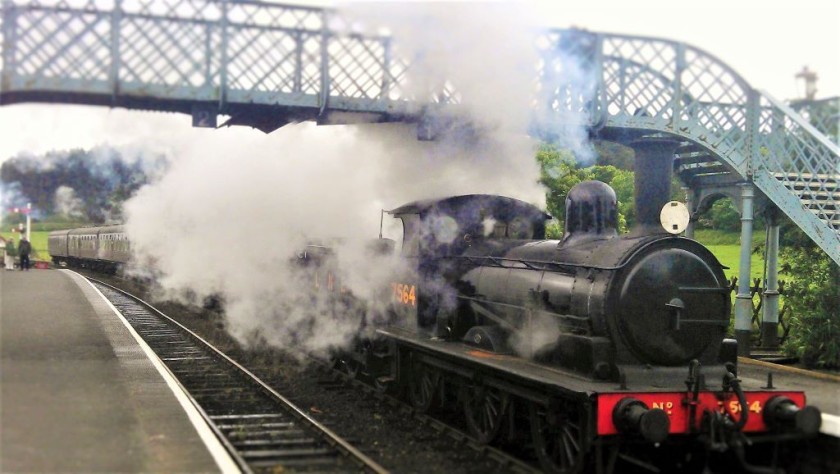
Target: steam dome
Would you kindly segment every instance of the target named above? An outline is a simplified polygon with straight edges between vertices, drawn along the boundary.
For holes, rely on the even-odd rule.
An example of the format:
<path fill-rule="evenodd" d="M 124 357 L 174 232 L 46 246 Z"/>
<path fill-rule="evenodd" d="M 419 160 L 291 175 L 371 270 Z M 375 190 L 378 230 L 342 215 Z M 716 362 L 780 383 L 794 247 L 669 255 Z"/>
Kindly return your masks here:
<path fill-rule="evenodd" d="M 566 216 L 564 240 L 583 235 L 596 236 L 607 238 L 617 236 L 617 228 L 618 216 L 616 195 L 613 189 L 605 183 L 598 181 L 586 181 L 578 184 L 571 189 L 566 199 Z"/>

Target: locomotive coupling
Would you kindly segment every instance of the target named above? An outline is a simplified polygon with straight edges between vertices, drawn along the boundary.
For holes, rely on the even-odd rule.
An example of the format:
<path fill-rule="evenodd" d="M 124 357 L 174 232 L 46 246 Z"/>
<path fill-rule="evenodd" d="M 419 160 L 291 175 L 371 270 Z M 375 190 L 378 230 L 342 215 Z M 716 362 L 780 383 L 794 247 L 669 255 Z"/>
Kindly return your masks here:
<path fill-rule="evenodd" d="M 646 440 L 656 444 L 666 440 L 670 427 L 670 419 L 665 411 L 658 408 L 651 409 L 643 402 L 630 396 L 619 401 L 614 408 L 612 415 L 614 424 L 619 432 L 629 434 L 639 434 Z"/>
<path fill-rule="evenodd" d="M 765 423 L 772 428 L 783 429 L 792 427 L 806 435 L 814 435 L 818 433 L 821 426 L 821 413 L 819 409 L 813 406 L 805 406 L 800 408 L 789 398 L 785 396 L 776 396 L 767 401 L 763 415 Z"/>

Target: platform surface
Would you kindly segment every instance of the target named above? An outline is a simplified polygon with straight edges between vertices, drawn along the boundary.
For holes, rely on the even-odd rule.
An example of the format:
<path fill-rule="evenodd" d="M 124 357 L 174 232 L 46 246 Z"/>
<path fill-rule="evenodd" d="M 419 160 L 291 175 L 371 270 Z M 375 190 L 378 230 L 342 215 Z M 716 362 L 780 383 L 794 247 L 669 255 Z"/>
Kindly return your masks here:
<path fill-rule="evenodd" d="M 752 385 L 766 386 L 768 371 L 773 373 L 773 386 L 780 390 L 801 390 L 805 392 L 807 403 L 816 406 L 823 414 L 823 424 L 821 430 L 824 434 L 840 438 L 840 376 L 798 369 L 782 365 L 739 358 L 738 371 L 739 378 Z"/>
<path fill-rule="evenodd" d="M 71 272 L 55 270 L 0 271 L 0 472 L 218 472 L 226 466 L 218 461 L 217 446 L 205 443 L 181 402 L 131 333 L 100 294 L 81 277 Z"/>

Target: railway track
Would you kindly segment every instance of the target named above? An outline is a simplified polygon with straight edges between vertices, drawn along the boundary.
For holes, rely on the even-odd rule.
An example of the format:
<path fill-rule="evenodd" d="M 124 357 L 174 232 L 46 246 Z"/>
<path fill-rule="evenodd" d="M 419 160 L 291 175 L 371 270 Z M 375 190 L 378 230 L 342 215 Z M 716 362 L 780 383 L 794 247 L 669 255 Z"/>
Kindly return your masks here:
<path fill-rule="evenodd" d="M 506 472 L 527 474 L 541 472 L 532 460 L 523 460 L 520 453 L 513 453 L 481 443 L 455 424 L 419 412 L 409 404 L 382 391 L 380 387 L 366 381 L 356 373 L 348 374 L 339 363 L 335 366 L 322 359 L 314 359 L 307 377 L 313 378 L 311 385 L 317 385 L 318 396 L 313 399 L 311 395 L 304 395 L 304 406 L 326 406 L 336 398 L 358 399 L 356 403 L 378 406 L 377 412 L 383 411 L 404 421 L 411 420 L 420 430 L 428 433 L 408 437 L 407 444 L 411 446 L 412 456 L 423 449 L 417 443 L 433 444 L 426 449 L 447 457 L 446 451 L 460 451 L 455 457 L 465 462 L 463 472 Z M 341 418 L 342 411 L 325 410 L 316 415 L 321 422 L 336 429 L 350 439 L 367 438 L 367 436 L 340 428 L 348 422 Z M 289 390 L 297 394 L 301 387 L 287 387 L 274 376 L 257 367 L 249 369 L 259 374 L 266 381 L 276 387 L 279 381 L 282 393 Z M 93 282 L 108 286 L 111 292 L 125 292 L 98 280 L 98 275 L 90 273 L 87 277 Z M 430 467 L 437 466 L 437 461 L 425 458 L 426 465 Z M 189 372 L 193 366 L 181 363 L 180 370 Z M 379 440 L 371 442 L 380 449 L 387 449 Z M 191 333 L 183 324 L 173 321 L 176 326 Z M 406 462 L 399 462 L 397 472 L 404 468 Z M 113 283 L 120 286 L 125 282 L 121 280 Z M 370 455 L 377 457 L 375 447 Z M 101 290 L 110 299 L 110 293 Z M 365 445 L 371 444 L 369 437 Z M 188 320 L 182 322 L 189 325 Z"/>
<path fill-rule="evenodd" d="M 243 472 L 278 472 L 282 470 L 329 472 L 360 472 L 383 473 L 387 471 L 373 460 L 293 404 L 246 369 L 219 351 L 199 336 L 138 298 L 98 280 L 90 280 L 120 312 L 157 355 L 183 387 L 194 404 Z"/>

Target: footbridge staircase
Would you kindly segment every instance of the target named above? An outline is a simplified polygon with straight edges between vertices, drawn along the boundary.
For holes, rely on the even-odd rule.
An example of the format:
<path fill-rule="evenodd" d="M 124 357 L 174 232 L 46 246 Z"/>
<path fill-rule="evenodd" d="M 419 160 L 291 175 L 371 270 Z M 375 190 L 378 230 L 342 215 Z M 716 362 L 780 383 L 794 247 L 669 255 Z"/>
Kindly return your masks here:
<path fill-rule="evenodd" d="M 51 0 L 36 1 L 1 0 L 0 103 L 57 102 L 191 113 L 194 126 L 216 126 L 217 115 L 229 116 L 228 125 L 250 125 L 268 132 L 292 121 L 313 120 L 326 124 L 349 120 L 370 122 L 413 121 L 426 131 L 439 115 L 457 110 L 460 100 L 456 83 L 420 97 L 411 92 L 412 64 L 400 51 L 397 38 L 356 33 L 342 23 L 339 12 L 245 0 Z M 739 74 L 709 53 L 683 43 L 663 39 L 569 30 L 545 30 L 535 41 L 540 57 L 535 76 L 536 99 L 534 133 L 551 133 L 552 126 L 582 125 L 593 135 L 627 142 L 667 136 L 679 141 L 674 169 L 693 192 L 695 212 L 713 195 L 748 186 L 798 224 L 834 261 L 840 263 L 840 151 L 837 144 L 840 101 L 788 104 L 750 86 Z"/>

